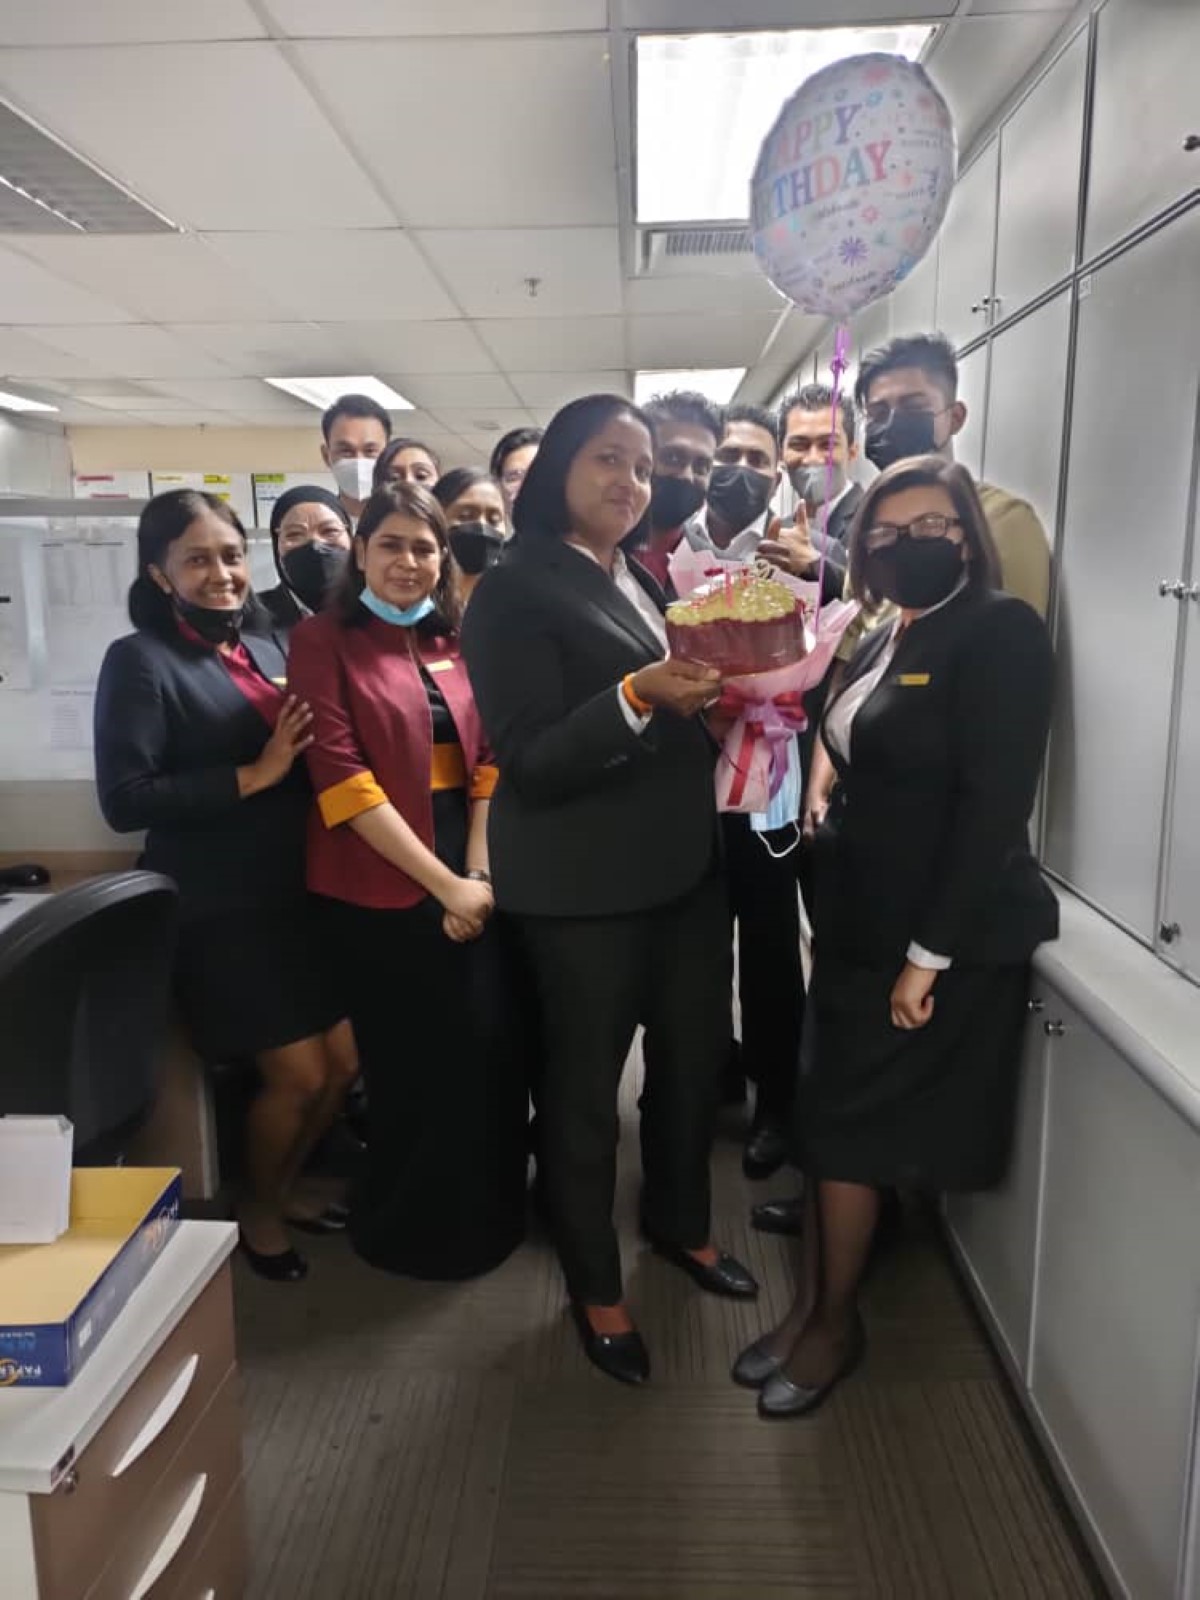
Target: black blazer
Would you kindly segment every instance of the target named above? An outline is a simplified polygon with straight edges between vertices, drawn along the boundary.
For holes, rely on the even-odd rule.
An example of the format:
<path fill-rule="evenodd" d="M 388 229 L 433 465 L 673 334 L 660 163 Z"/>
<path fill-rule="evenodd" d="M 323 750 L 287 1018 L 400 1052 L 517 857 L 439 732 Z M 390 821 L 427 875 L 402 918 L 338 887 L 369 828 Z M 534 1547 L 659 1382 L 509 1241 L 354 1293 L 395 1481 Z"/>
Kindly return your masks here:
<path fill-rule="evenodd" d="M 1041 942 L 1058 936 L 1058 906 L 1028 848 L 1028 827 L 1049 727 L 1053 665 L 1049 634 L 1037 614 L 1022 601 L 996 591 L 964 593 L 906 630 L 880 683 L 860 708 L 852 725 L 850 763 L 830 748 L 840 782 L 817 844 L 817 947 L 866 965 L 901 966 L 910 940 L 962 964 L 989 965 L 1024 962 Z M 884 627 L 865 637 L 825 715 L 826 723 L 841 694 L 875 666 L 891 632 Z"/>
<path fill-rule="evenodd" d="M 697 885 L 712 866 L 716 844 L 713 745 L 702 723 L 658 711 L 641 735 L 628 726 L 617 696 L 622 677 L 664 656 L 663 648 L 638 612 L 591 557 L 560 541 L 521 541 L 481 580 L 466 611 L 461 642 L 477 702 L 501 774 L 490 808 L 489 840 L 497 902 L 503 909 L 531 915 L 600 916 L 641 911 L 672 902 Z M 661 608 L 661 592 L 650 575 L 632 561 L 630 569 Z"/>
<path fill-rule="evenodd" d="M 148 830 L 141 865 L 164 873 L 178 883 L 184 918 L 295 899 L 304 893 L 306 820 L 312 795 L 302 760 L 279 786 L 239 799 L 236 769 L 257 759 L 271 733 L 265 721 L 236 687 L 212 649 L 137 631 L 110 645 L 100 671 L 95 708 L 95 763 L 100 806 L 107 822 L 117 832 Z M 242 641 L 265 677 L 282 685 L 287 670 L 284 643 L 276 634 L 243 632 Z"/>

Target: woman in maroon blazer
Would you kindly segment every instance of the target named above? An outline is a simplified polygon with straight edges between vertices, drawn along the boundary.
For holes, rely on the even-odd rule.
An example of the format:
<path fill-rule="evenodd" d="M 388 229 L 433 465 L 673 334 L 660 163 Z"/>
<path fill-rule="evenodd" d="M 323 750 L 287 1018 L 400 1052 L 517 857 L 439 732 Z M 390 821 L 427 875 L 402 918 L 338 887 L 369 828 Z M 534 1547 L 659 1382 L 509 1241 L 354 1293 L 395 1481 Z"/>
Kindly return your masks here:
<path fill-rule="evenodd" d="M 313 739 L 307 758 L 318 802 L 309 829 L 308 884 L 327 900 L 342 961 L 369 1106 L 369 1174 L 350 1221 L 359 1254 L 380 1267 L 422 1278 L 461 1278 L 491 1269 L 510 1253 L 522 1235 L 526 1170 L 525 1087 L 494 929 L 486 834 L 488 801 L 495 778 L 455 633 L 445 521 L 439 504 L 419 485 L 392 485 L 376 490 L 359 520 L 351 566 L 329 608 L 293 630 L 288 683 L 311 706 Z"/>

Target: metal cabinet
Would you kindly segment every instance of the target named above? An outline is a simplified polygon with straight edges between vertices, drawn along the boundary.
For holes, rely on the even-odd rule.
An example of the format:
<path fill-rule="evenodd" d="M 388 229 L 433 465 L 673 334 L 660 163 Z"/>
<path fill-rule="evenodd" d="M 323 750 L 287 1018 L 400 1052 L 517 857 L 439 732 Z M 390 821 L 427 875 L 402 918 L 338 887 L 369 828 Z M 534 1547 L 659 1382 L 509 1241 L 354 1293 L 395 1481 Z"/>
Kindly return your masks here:
<path fill-rule="evenodd" d="M 1182 577 L 1200 369 L 1200 321 L 1195 314 L 1195 274 L 1184 263 L 1200 261 L 1200 214 L 1197 208 L 1116 258 L 1081 283 L 1060 589 L 1057 708 L 1049 762 L 1046 861 L 1080 893 L 1149 942 L 1154 936 L 1180 601 L 1160 596 L 1160 584 Z"/>
<path fill-rule="evenodd" d="M 1023 1061 L 1012 1161 L 1003 1185 L 991 1191 L 949 1196 L 946 1205 L 946 1219 L 965 1265 L 1019 1376 L 1025 1376 L 1030 1346 L 1041 1183 L 1046 1087 L 1047 1017 L 1058 1018 L 1057 1003 L 1041 984 L 1034 984 Z"/>
<path fill-rule="evenodd" d="M 1061 465 L 1071 308 L 1071 291 L 1066 291 L 992 337 L 991 346 L 986 435 L 982 473 L 986 480 L 1029 501 L 1039 516 L 1050 540 L 1054 541 Z"/>
<path fill-rule="evenodd" d="M 1072 42 L 1006 122 L 1000 134 L 1000 168 L 992 322 L 1010 316 L 1072 272 L 1075 262 L 1088 45 L 1086 27 Z"/>
<path fill-rule="evenodd" d="M 905 280 L 898 285 L 890 298 L 891 312 L 891 334 L 896 335 L 911 335 L 931 332 L 935 326 L 936 295 L 939 246 L 936 241 Z"/>
<path fill-rule="evenodd" d="M 1184 1530 L 1195 1399 L 1197 1321 L 1200 1317 L 1200 1255 L 1195 1248 L 1195 1220 L 1200 1197 L 1200 1135 L 1070 1007 L 1048 996 L 1045 1019 L 1054 1034 L 1048 1068 L 1043 1186 L 1030 1385 L 1034 1405 L 1092 1525 L 1100 1532 L 1125 1592 L 1139 1600 L 1163 1600 L 1177 1594 L 1177 1571 Z"/>
<path fill-rule="evenodd" d="M 982 476 L 982 469 L 985 433 L 989 409 L 988 388 L 988 348 L 986 344 L 978 347 L 959 360 L 958 397 L 967 407 L 967 420 L 954 441 L 956 459 L 976 477 Z"/>
<path fill-rule="evenodd" d="M 1200 186 L 1200 148 L 1188 151 L 1184 141 L 1200 132 L 1200 98 L 1197 94 L 1197 63 L 1200 58 L 1200 7 L 1195 0 L 1109 0 L 1098 13 L 1089 181 L 1084 239 L 1084 260 L 1090 260 Z"/>
<path fill-rule="evenodd" d="M 937 325 L 958 350 L 987 331 L 992 302 L 999 144 L 994 138 L 957 182 L 940 235 L 938 254 L 936 313 Z"/>

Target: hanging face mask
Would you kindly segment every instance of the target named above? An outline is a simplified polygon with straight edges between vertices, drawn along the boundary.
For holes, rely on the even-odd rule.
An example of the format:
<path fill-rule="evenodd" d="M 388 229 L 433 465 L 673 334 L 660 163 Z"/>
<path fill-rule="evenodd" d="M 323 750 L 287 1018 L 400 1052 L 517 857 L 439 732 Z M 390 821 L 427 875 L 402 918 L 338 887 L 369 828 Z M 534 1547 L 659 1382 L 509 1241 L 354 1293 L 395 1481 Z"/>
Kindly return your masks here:
<path fill-rule="evenodd" d="M 347 549 L 318 540 L 314 540 L 290 550 L 280 558 L 279 568 L 288 586 L 309 610 L 316 612 L 322 609 L 330 589 L 344 570 L 350 556 Z"/>
<path fill-rule="evenodd" d="M 884 423 L 870 422 L 866 430 L 864 448 L 868 459 L 881 471 L 900 460 L 936 452 L 935 435 L 935 418 L 943 413 L 893 411 Z"/>
<path fill-rule="evenodd" d="M 694 480 L 666 475 L 656 474 L 652 477 L 651 488 L 650 517 L 653 528 L 664 531 L 680 527 L 701 508 L 705 497 L 704 488 Z"/>
<path fill-rule="evenodd" d="M 719 464 L 712 471 L 707 492 L 708 504 L 724 523 L 738 533 L 749 526 L 765 511 L 774 489 L 774 477 L 743 466 Z"/>
<path fill-rule="evenodd" d="M 798 742 L 793 738 L 787 746 L 785 775 L 779 790 L 771 799 L 767 811 L 763 813 L 751 813 L 749 819 L 752 832 L 769 833 L 795 825 L 799 819 L 802 800 L 801 766 Z M 785 854 L 798 842 L 799 832 L 780 853 Z"/>
<path fill-rule="evenodd" d="M 846 465 L 836 462 L 830 470 L 825 464 L 793 467 L 789 471 L 789 480 L 797 496 L 804 501 L 809 510 L 818 511 L 828 499 L 832 503 L 845 489 L 848 477 Z"/>
<path fill-rule="evenodd" d="M 433 598 L 428 596 L 406 608 L 398 607 L 378 596 L 365 586 L 360 595 L 361 604 L 379 619 L 395 626 L 412 627 L 434 612 L 436 608 Z"/>
<path fill-rule="evenodd" d="M 866 583 L 873 594 L 885 598 L 906 609 L 923 611 L 945 600 L 964 576 L 963 547 L 944 537 L 930 540 L 916 540 L 901 534 L 895 544 L 867 554 L 865 566 Z"/>
<path fill-rule="evenodd" d="M 371 496 L 375 465 L 374 458 L 350 457 L 334 461 L 331 470 L 340 493 L 347 498 L 356 501 L 365 501 Z"/>
<path fill-rule="evenodd" d="M 451 554 L 462 572 L 467 575 L 477 575 L 498 562 L 503 552 L 505 540 L 499 529 L 480 521 L 455 525 L 448 531 L 448 541 Z"/>
<path fill-rule="evenodd" d="M 178 615 L 205 642 L 214 646 L 236 643 L 244 619 L 245 605 L 241 604 L 233 608 L 217 608 L 204 606 L 182 599 L 177 593 L 173 593 L 173 602 Z"/>

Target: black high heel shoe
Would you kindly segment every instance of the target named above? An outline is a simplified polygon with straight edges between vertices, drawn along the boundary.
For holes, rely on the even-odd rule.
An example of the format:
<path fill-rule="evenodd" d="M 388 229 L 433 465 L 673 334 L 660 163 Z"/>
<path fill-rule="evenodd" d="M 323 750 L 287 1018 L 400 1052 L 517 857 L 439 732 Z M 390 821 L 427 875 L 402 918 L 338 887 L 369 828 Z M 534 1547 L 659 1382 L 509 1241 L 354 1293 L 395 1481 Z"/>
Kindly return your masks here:
<path fill-rule="evenodd" d="M 255 1274 L 269 1281 L 294 1283 L 302 1281 L 308 1275 L 308 1261 L 293 1248 L 277 1253 L 260 1253 L 253 1249 L 239 1230 L 238 1247 L 247 1263 Z"/>
<path fill-rule="evenodd" d="M 636 1330 L 618 1334 L 600 1334 L 593 1328 L 581 1303 L 572 1300 L 571 1309 L 585 1353 L 590 1361 L 607 1375 L 627 1384 L 640 1385 L 648 1380 L 650 1373 L 649 1355 L 641 1336 Z"/>

